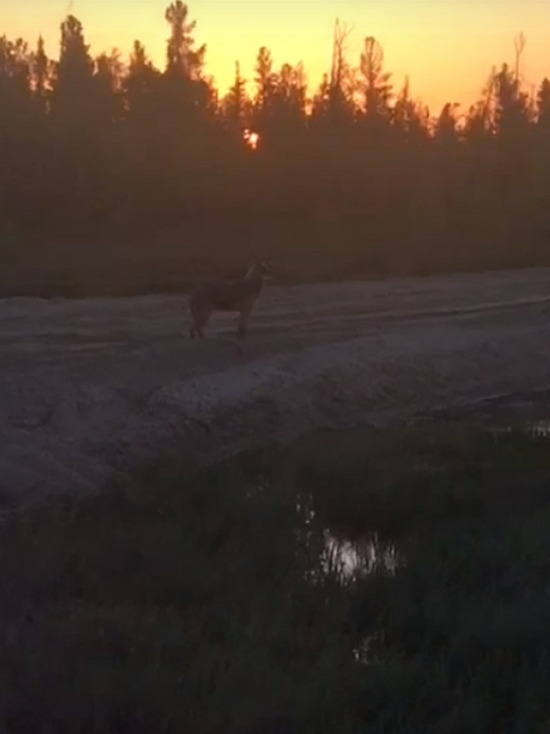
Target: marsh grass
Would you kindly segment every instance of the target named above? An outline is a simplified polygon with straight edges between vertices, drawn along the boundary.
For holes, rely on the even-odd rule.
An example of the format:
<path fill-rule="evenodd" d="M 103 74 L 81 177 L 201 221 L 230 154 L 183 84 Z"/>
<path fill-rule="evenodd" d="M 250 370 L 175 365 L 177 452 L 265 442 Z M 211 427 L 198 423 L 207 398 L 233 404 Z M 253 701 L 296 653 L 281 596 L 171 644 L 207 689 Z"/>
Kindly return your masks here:
<path fill-rule="evenodd" d="M 5 520 L 0 527 L 2 587 L 0 594 L 0 730 L 21 732 L 268 732 L 398 732 L 550 732 L 550 455 L 548 438 L 521 430 L 499 433 L 450 425 L 386 432 L 323 433 L 292 447 L 245 455 L 193 477 L 174 462 L 161 462 L 137 480 L 131 495 L 109 494 L 81 501 L 57 501 Z M 327 553 L 327 536 L 354 551 L 354 572 L 343 579 L 339 557 Z M 392 571 L 385 562 L 367 564 L 373 550 L 399 559 Z"/>

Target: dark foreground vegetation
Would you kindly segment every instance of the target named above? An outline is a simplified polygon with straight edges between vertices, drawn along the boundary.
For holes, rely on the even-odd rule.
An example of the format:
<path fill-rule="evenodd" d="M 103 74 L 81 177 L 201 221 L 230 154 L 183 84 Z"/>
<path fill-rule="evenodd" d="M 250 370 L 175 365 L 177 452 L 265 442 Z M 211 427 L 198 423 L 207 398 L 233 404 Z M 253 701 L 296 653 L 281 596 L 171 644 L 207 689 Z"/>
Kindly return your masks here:
<path fill-rule="evenodd" d="M 0 729 L 7 732 L 79 732 L 301 733 L 537 733 L 550 732 L 550 456 L 547 439 L 520 433 L 495 435 L 465 428 L 434 432 L 425 428 L 390 435 L 367 432 L 323 435 L 290 450 L 243 457 L 191 479 L 181 466 L 160 462 L 141 477 L 130 496 L 104 496 L 84 501 L 65 501 L 4 519 L 1 528 L 2 583 L 0 593 Z M 348 559 L 355 553 L 354 567 L 345 569 L 337 549 L 347 543 Z"/>
<path fill-rule="evenodd" d="M 409 80 L 394 80 L 384 65 L 383 49 L 373 36 L 366 36 L 361 58 L 347 58 L 348 35 L 344 25 L 335 27 L 332 67 L 317 86 L 300 63 L 275 68 L 268 47 L 260 48 L 248 86 L 238 64 L 230 92 L 221 95 L 204 72 L 206 47 L 197 45 L 187 6 L 177 0 L 165 10 L 169 37 L 163 70 L 152 64 L 142 43 L 136 41 L 128 61 L 117 49 L 92 57 L 80 22 L 71 15 L 62 22 L 58 60 L 49 57 L 41 39 L 35 47 L 20 39 L 0 39 L 0 294 L 52 294 L 128 293 L 181 288 L 203 273 L 236 274 L 255 257 L 273 256 L 279 280 L 302 281 L 546 264 L 550 261 L 550 81 L 522 78 L 523 37 L 516 38 L 512 62 L 491 70 L 479 102 L 468 108 L 457 107 L 452 99 L 442 110 L 430 110 L 412 95 Z M 302 49 L 294 48 L 291 55 L 298 60 Z"/>

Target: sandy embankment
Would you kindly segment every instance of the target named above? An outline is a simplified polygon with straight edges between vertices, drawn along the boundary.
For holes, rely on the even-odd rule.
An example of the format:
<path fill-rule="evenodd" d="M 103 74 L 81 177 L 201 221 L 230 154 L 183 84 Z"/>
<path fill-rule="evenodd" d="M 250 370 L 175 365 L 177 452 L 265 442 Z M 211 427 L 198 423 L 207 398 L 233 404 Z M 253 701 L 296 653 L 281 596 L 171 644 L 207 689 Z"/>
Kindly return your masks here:
<path fill-rule="evenodd" d="M 82 492 L 99 487 L 115 474 L 123 478 L 131 467 L 162 452 L 181 454 L 193 461 L 207 461 L 271 439 L 292 437 L 318 427 L 347 426 L 360 422 L 381 423 L 408 419 L 430 408 L 479 399 L 487 395 L 539 389 L 550 384 L 550 270 L 542 269 L 445 278 L 396 280 L 383 283 L 355 283 L 268 289 L 260 302 L 245 354 L 240 356 L 233 340 L 234 320 L 223 315 L 212 322 L 209 341 L 195 342 L 186 339 L 187 320 L 183 298 L 171 296 L 73 301 L 0 300 L 0 494 L 7 502 L 24 501 L 49 492 Z"/>

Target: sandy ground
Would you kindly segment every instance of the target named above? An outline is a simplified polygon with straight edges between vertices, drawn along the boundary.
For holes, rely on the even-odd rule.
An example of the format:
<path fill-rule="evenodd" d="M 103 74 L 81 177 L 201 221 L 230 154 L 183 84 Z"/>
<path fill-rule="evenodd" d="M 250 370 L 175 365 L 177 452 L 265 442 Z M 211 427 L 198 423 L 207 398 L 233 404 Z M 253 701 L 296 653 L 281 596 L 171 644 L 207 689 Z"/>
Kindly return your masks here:
<path fill-rule="evenodd" d="M 544 388 L 550 386 L 550 269 L 541 269 L 428 279 L 403 279 L 377 283 L 350 283 L 289 288 L 267 287 L 257 307 L 244 353 L 240 353 L 234 338 L 235 319 L 224 314 L 213 318 L 205 342 L 187 339 L 188 318 L 183 296 L 152 296 L 123 299 L 60 300 L 22 299 L 0 300 L 0 500 L 10 506 L 52 492 L 82 493 L 128 476 L 130 469 L 161 454 L 173 454 L 203 463 L 273 439 L 292 438 L 318 427 L 346 427 L 362 422 L 378 424 L 412 419 L 422 411 L 474 401 L 487 396 Z"/>

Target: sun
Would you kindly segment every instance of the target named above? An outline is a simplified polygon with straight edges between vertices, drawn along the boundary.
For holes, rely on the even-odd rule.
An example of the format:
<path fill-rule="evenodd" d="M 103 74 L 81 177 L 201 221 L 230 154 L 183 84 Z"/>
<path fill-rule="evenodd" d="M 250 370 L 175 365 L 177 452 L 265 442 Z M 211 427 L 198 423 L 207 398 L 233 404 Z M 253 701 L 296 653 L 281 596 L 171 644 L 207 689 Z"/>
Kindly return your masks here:
<path fill-rule="evenodd" d="M 259 134 L 249 129 L 245 129 L 243 133 L 243 137 L 248 145 L 252 150 L 256 150 L 258 146 L 259 142 Z"/>

